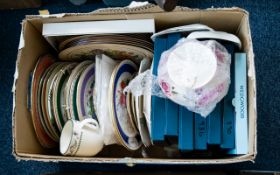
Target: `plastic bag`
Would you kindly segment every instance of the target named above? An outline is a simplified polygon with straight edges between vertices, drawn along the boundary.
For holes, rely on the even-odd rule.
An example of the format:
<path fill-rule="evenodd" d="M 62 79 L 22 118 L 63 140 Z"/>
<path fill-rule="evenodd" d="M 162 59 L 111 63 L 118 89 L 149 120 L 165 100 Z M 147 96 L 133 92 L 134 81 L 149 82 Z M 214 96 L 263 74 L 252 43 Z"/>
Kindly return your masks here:
<path fill-rule="evenodd" d="M 184 106 L 189 110 L 198 113 L 204 117 L 211 113 L 219 101 L 227 94 L 230 82 L 230 69 L 231 57 L 223 45 L 214 40 L 200 41 L 187 39 L 183 38 L 175 45 L 170 49 L 162 53 L 158 68 L 158 76 L 153 76 L 150 70 L 149 70 L 139 75 L 132 80 L 126 88 L 124 92 L 131 91 L 136 96 L 148 94 L 149 91 L 151 95 L 154 95 L 163 98 L 168 98 L 180 105 Z"/>

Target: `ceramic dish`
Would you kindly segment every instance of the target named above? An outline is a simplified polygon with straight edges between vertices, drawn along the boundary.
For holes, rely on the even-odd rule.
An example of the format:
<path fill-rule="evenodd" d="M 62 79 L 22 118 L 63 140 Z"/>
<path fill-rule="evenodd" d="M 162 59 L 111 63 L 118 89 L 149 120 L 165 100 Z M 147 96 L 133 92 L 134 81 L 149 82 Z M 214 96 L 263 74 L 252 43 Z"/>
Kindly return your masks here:
<path fill-rule="evenodd" d="M 78 63 L 73 63 L 66 65 L 61 68 L 61 71 L 58 72 L 56 80 L 53 86 L 53 102 L 52 102 L 54 113 L 55 118 L 59 131 L 61 132 L 64 125 L 68 119 L 67 116 L 67 114 L 65 106 L 66 106 L 65 102 L 65 98 L 63 90 L 65 89 L 67 81 L 69 77 L 71 72 L 77 64 Z"/>
<path fill-rule="evenodd" d="M 111 39 L 107 40 L 101 39 L 103 40 L 93 41 L 80 41 L 76 43 L 73 43 L 73 46 L 67 48 L 67 49 L 79 46 L 90 45 L 98 45 L 102 44 L 111 45 L 109 44 L 118 45 L 122 45 L 134 47 L 146 50 L 152 53 L 153 53 L 153 48 L 150 46 L 149 48 L 146 44 L 142 44 L 142 45 L 138 43 L 126 41 L 127 42 L 121 41 L 117 41 L 113 40 L 113 42 Z"/>
<path fill-rule="evenodd" d="M 100 114 L 98 110 L 101 108 L 99 107 L 98 109 L 97 106 L 100 105 L 100 101 L 101 93 L 100 88 L 101 90 L 101 84 L 102 68 L 101 70 L 102 56 L 100 55 L 96 55 L 95 60 L 95 83 L 93 91 L 93 103 L 94 109 L 96 113 L 97 117 L 101 117 L 99 116 Z"/>
<path fill-rule="evenodd" d="M 130 123 L 125 100 L 126 100 L 125 94 L 122 92 L 132 78 L 134 73 L 137 71 L 137 67 L 132 61 L 128 60 L 124 60 L 116 67 L 114 71 L 110 81 L 109 96 L 108 101 L 110 102 L 109 109 L 111 115 L 112 122 L 114 126 L 116 135 L 118 135 L 123 146 L 130 150 L 136 150 L 140 148 L 142 144 L 140 136 L 137 130 L 133 128 L 131 123 Z"/>
<path fill-rule="evenodd" d="M 47 74 L 46 79 L 46 83 L 45 87 L 46 87 L 45 93 L 42 93 L 43 97 L 44 96 L 46 97 L 42 100 L 46 101 L 44 103 L 46 111 L 46 121 L 50 124 L 50 128 L 54 135 L 56 139 L 56 141 L 59 141 L 60 132 L 57 125 L 54 115 L 52 102 L 53 100 L 53 81 L 54 83 L 56 79 L 56 75 L 61 69 L 65 63 L 56 63 L 58 64 L 54 69 L 49 72 L 49 77 Z"/>
<path fill-rule="evenodd" d="M 50 137 L 54 140 L 56 140 L 53 133 L 52 132 L 51 127 L 48 122 L 45 116 L 45 107 L 42 107 L 41 104 L 42 99 L 45 99 L 45 97 L 46 96 L 42 95 L 44 89 L 44 94 L 45 92 L 45 88 L 44 83 L 46 78 L 47 73 L 55 67 L 57 63 L 55 63 L 52 65 L 47 69 L 44 72 L 40 80 L 39 85 L 37 96 L 37 99 L 39 103 L 37 103 L 38 109 L 40 120 L 44 129 L 49 136 Z"/>
<path fill-rule="evenodd" d="M 101 40 L 113 40 L 111 39 L 117 40 L 115 39 L 122 41 L 141 42 L 145 43 L 144 45 L 153 47 L 152 46 L 152 42 L 149 37 L 151 36 L 148 34 L 103 34 L 101 35 L 91 35 L 77 36 L 69 38 L 65 40 L 59 44 L 59 49 L 60 51 L 73 46 L 74 44 L 72 43 L 76 43 L 80 41 L 87 41 L 92 40 L 90 41 Z"/>
<path fill-rule="evenodd" d="M 135 104 L 137 120 L 138 128 L 140 133 L 141 139 L 145 147 L 147 147 L 151 145 L 151 140 L 149 131 L 148 126 L 149 121 L 148 123 L 145 118 L 143 109 L 144 103 L 144 98 L 148 98 L 144 96 L 140 96 L 140 97 L 135 98 Z M 139 70 L 138 74 L 142 73 L 148 69 L 148 67 L 149 69 L 151 64 L 150 61 L 147 59 L 143 59 L 140 64 Z"/>
<path fill-rule="evenodd" d="M 138 128 L 137 118 L 136 113 L 136 109 L 135 98 L 136 98 L 132 93 L 131 96 L 131 102 L 132 116 L 134 118 L 132 118 L 134 125 Z"/>
<path fill-rule="evenodd" d="M 92 63 L 84 70 L 79 79 L 77 89 L 77 96 L 76 100 L 77 108 L 79 119 L 80 121 L 86 118 L 92 118 L 96 120 L 98 120 L 97 119 L 93 102 L 93 92 L 95 81 L 95 65 L 96 64 Z"/>
<path fill-rule="evenodd" d="M 112 100 L 113 98 L 113 81 L 110 81 L 115 77 L 117 70 L 115 67 L 114 70 L 112 72 L 110 79 L 108 90 L 108 100 L 107 100 L 109 104 L 108 108 L 110 120 L 113 128 L 114 134 L 111 135 L 114 135 L 111 139 L 113 138 L 116 142 L 117 143 L 121 145 L 123 145 L 123 141 L 120 134 L 118 130 L 117 124 L 115 122 L 114 109 L 113 111 L 114 105 L 114 101 Z M 104 125 L 106 125 L 105 123 Z"/>
<path fill-rule="evenodd" d="M 137 47 L 123 44 L 89 44 L 85 45 L 77 46 L 66 49 L 59 53 L 59 58 L 62 60 L 72 60 L 72 61 L 84 59 L 91 59 L 95 57 L 95 55 L 104 53 L 106 55 L 114 59 L 125 60 L 123 59 L 128 59 L 132 60 L 137 63 L 141 63 L 139 62 L 144 58 L 150 58 L 150 60 L 153 56 L 153 54 L 151 51 Z"/>
<path fill-rule="evenodd" d="M 135 39 L 127 38 L 109 37 L 106 38 L 102 37 L 89 37 L 81 39 L 77 40 L 74 40 L 70 42 L 64 46 L 63 50 L 65 49 L 79 45 L 84 45 L 92 43 L 109 44 L 116 44 L 116 43 L 128 45 L 133 45 L 137 47 L 146 48 L 149 50 L 152 50 L 153 46 L 153 44 L 144 40 Z"/>
<path fill-rule="evenodd" d="M 40 57 L 37 63 L 33 72 L 32 80 L 31 85 L 31 111 L 32 121 L 35 131 L 38 140 L 41 145 L 46 148 L 51 148 L 56 146 L 57 144 L 53 139 L 52 140 L 48 134 L 47 134 L 42 125 L 38 111 L 38 103 L 39 105 L 38 96 L 38 88 L 40 80 L 45 70 L 55 62 L 55 59 L 50 55 L 47 55 Z"/>
<path fill-rule="evenodd" d="M 65 101 L 67 112 L 68 119 L 72 119 L 79 120 L 76 103 L 77 93 L 78 79 L 79 81 L 80 76 L 87 66 L 91 64 L 93 62 L 88 60 L 82 62 L 75 67 L 71 73 L 66 85 L 65 92 L 64 90 L 65 96 Z"/>
<path fill-rule="evenodd" d="M 50 122 L 48 114 L 47 101 L 48 96 L 47 95 L 47 89 L 48 91 L 47 84 L 48 80 L 53 71 L 60 63 L 58 63 L 56 62 L 45 71 L 44 77 L 45 78 L 41 79 L 42 83 L 41 95 L 40 100 L 40 104 L 42 112 L 42 116 L 47 127 L 51 134 L 52 138 L 56 141 L 58 141 L 59 137 L 59 136 L 55 130 L 55 128 L 53 128 L 51 123 Z"/>
<path fill-rule="evenodd" d="M 198 31 L 190 34 L 187 38 L 190 39 L 212 39 L 228 41 L 233 43 L 240 49 L 242 45 L 240 39 L 236 36 L 232 34 L 226 32 L 218 31 Z"/>
<path fill-rule="evenodd" d="M 133 115 L 132 106 L 132 102 L 131 104 L 132 100 L 130 99 L 132 99 L 132 95 L 129 91 L 126 95 L 126 103 L 128 114 L 129 120 L 132 125 L 132 127 L 136 130 L 138 130 L 138 127 L 136 123 L 134 122 L 136 122 L 134 118 L 135 118 Z"/>
<path fill-rule="evenodd" d="M 144 97 L 143 102 L 144 100 L 143 105 L 143 112 L 146 119 L 147 124 L 150 135 L 151 138 L 151 100 L 152 96 L 151 95 L 151 91 L 147 91 L 147 92 Z M 153 60 L 150 67 L 151 73 L 153 70 Z"/>

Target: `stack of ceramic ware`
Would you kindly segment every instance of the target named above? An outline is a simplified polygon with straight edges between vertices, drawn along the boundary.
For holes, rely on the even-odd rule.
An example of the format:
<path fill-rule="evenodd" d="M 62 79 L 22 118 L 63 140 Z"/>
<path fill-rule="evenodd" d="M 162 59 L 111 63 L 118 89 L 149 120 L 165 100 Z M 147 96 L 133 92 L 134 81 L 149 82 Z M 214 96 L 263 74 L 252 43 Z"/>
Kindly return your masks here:
<path fill-rule="evenodd" d="M 56 61 L 56 59 L 50 55 L 45 55 L 39 59 L 35 67 L 33 75 L 31 91 L 31 105 L 32 117 L 35 131 L 42 146 L 47 147 L 52 147 L 56 145 L 55 143 L 59 141 L 60 134 L 66 121 L 70 119 L 82 120 L 85 118 L 92 118 L 96 119 L 93 103 L 94 72 L 95 67 L 93 61 L 84 61 L 80 63 L 70 62 L 64 62 Z"/>
<path fill-rule="evenodd" d="M 61 40 L 57 49 L 59 51 L 57 59 L 50 55 L 40 57 L 34 69 L 32 81 L 31 94 L 31 106 L 32 118 L 36 134 L 40 143 L 43 147 L 50 148 L 58 145 L 61 132 L 66 122 L 71 119 L 81 121 L 87 118 L 94 118 L 99 124 L 99 118 L 101 121 L 101 129 L 110 126 L 115 126 L 113 142 L 108 142 L 104 138 L 105 145 L 116 143 L 121 144 L 132 150 L 138 149 L 141 145 L 141 140 L 138 131 L 138 127 L 133 126 L 134 123 L 125 124 L 128 117 L 127 107 L 125 102 L 127 98 L 125 94 L 120 94 L 120 87 L 114 85 L 122 80 L 127 82 L 122 82 L 122 89 L 128 83 L 138 70 L 138 66 L 143 58 L 150 60 L 153 56 L 153 45 L 147 34 L 103 34 L 99 35 L 88 35 L 67 37 L 63 40 Z M 97 111 L 102 111 L 103 108 L 96 106 L 96 98 L 100 93 L 95 85 L 95 79 L 102 80 L 101 75 L 106 76 L 109 84 L 105 93 L 107 101 L 112 104 L 109 107 L 111 111 L 106 114 L 112 118 L 105 118 L 105 123 L 102 117 L 97 115 Z M 102 71 L 102 75 L 99 71 L 102 67 L 95 65 L 95 57 L 103 54 L 108 55 L 115 63 L 112 68 L 112 71 L 106 72 L 104 67 Z M 125 144 L 128 140 L 121 137 L 125 136 L 130 138 L 129 143 Z M 104 129 L 102 134 L 106 137 L 106 129 Z M 117 101 L 124 102 L 117 105 L 115 105 Z M 106 121 L 108 126 L 104 127 Z M 114 92 L 117 88 L 119 92 Z M 94 74 L 97 70 L 97 76 Z M 134 142 L 133 138 L 137 139 Z M 120 110 L 122 114 L 118 113 Z M 125 121 L 120 123 L 118 121 Z M 136 118 L 136 112 L 134 117 Z"/>
<path fill-rule="evenodd" d="M 114 59 L 121 60 L 128 59 L 132 60 L 138 64 L 143 58 L 153 58 L 153 45 L 147 34 L 103 34 L 101 35 L 93 35 L 77 36 L 68 38 L 63 41 L 59 44 L 59 58 L 62 60 L 69 60 L 74 61 L 88 59 L 93 59 L 95 55 L 100 54 L 104 54 Z"/>
<path fill-rule="evenodd" d="M 49 148 L 57 145 L 62 130 L 66 122 L 70 120 L 82 121 L 86 119 L 91 118 L 100 123 L 102 129 L 103 125 L 113 126 L 112 133 L 114 143 L 119 144 L 130 150 L 136 150 L 140 148 L 143 142 L 146 147 L 150 145 L 149 131 L 145 119 L 143 111 L 143 97 L 136 98 L 130 94 L 124 94 L 123 90 L 134 76 L 142 72 L 150 67 L 150 59 L 143 59 L 140 64 L 140 70 L 137 64 L 130 60 L 124 60 L 120 62 L 116 61 L 113 66 L 111 73 L 104 75 L 105 71 L 102 67 L 96 66 L 93 61 L 87 60 L 80 62 L 63 62 L 50 55 L 46 55 L 39 58 L 34 70 L 31 91 L 31 107 L 33 123 L 38 139 L 42 146 Z M 101 89 L 97 87 L 98 83 L 95 84 L 95 80 L 98 81 L 103 79 L 104 84 L 104 76 L 108 77 L 108 85 L 105 92 L 106 96 L 108 113 L 109 117 L 104 119 L 99 105 L 95 106 L 98 102 L 97 101 L 98 94 L 102 94 Z M 95 75 L 96 70 L 102 70 L 103 74 L 97 73 L 103 78 Z M 106 59 L 114 60 L 102 54 L 102 61 Z M 106 137 L 107 130 L 103 129 L 103 136 Z"/>

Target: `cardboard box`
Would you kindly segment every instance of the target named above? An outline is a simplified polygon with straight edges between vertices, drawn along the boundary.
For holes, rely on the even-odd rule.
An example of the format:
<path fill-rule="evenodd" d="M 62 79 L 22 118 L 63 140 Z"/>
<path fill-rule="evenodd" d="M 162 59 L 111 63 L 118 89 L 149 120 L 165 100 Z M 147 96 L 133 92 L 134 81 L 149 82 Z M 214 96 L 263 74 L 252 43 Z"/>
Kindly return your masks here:
<path fill-rule="evenodd" d="M 13 120 L 13 154 L 17 159 L 22 160 L 55 161 L 84 162 L 113 163 L 140 164 L 213 164 L 230 163 L 248 161 L 254 161 L 257 153 L 256 142 L 256 121 L 257 117 L 256 98 L 256 84 L 253 49 L 249 23 L 249 13 L 242 9 L 236 8 L 207 9 L 203 10 L 178 7 L 172 12 L 164 12 L 156 6 L 152 5 L 130 9 L 126 8 L 106 9 L 102 9 L 91 13 L 81 14 L 64 14 L 41 16 L 26 16 L 26 18 L 22 23 L 22 32 L 19 47 L 13 91 L 14 95 Z M 142 158 L 140 153 L 132 153 L 119 146 L 111 146 L 107 148 L 95 157 L 69 157 L 61 156 L 57 150 L 51 150 L 43 149 L 38 142 L 32 124 L 31 114 L 28 108 L 28 85 L 30 74 L 34 68 L 36 62 L 41 55 L 49 52 L 56 53 L 42 35 L 42 23 L 58 22 L 106 20 L 119 19 L 143 19 L 154 18 L 156 23 L 156 30 L 159 31 L 171 27 L 195 23 L 202 23 L 214 29 L 229 32 L 237 35 L 241 40 L 243 44 L 242 50 L 247 53 L 248 59 L 247 67 L 248 77 L 248 98 L 249 132 L 249 152 L 247 155 L 226 157 L 211 159 L 166 159 L 161 157 L 161 148 L 153 148 L 154 158 Z"/>

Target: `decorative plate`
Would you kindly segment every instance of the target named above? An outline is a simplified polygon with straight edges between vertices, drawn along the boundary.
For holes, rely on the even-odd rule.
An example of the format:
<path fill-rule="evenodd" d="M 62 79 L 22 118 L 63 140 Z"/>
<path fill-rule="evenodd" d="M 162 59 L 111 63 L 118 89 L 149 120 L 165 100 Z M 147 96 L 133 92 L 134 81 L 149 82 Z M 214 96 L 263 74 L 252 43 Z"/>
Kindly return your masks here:
<path fill-rule="evenodd" d="M 67 81 L 69 77 L 71 72 L 77 64 L 78 63 L 73 63 L 66 65 L 61 68 L 61 71 L 58 72 L 56 80 L 53 86 L 53 102 L 52 102 L 54 113 L 55 118 L 59 131 L 61 132 L 64 125 L 68 119 L 67 116 L 67 114 L 65 106 L 66 106 L 65 101 L 65 95 L 63 90 L 65 89 Z"/>
<path fill-rule="evenodd" d="M 45 96 L 45 101 L 46 115 L 47 122 L 50 124 L 51 129 L 54 134 L 54 135 L 57 140 L 55 141 L 59 141 L 60 132 L 57 125 L 54 115 L 53 104 L 52 106 L 53 96 L 53 84 L 56 80 L 56 75 L 61 69 L 65 63 L 56 63 L 58 64 L 54 69 L 49 72 L 49 76 L 46 76 L 46 81 L 47 79 L 46 86 L 46 90 L 44 94 L 41 94 Z"/>
<path fill-rule="evenodd" d="M 109 106 L 109 110 L 111 114 L 112 122 L 115 128 L 115 132 L 121 139 L 121 144 L 125 147 L 130 150 L 136 150 L 140 148 L 142 144 L 140 136 L 137 130 L 131 126 L 133 125 L 131 124 L 129 118 L 126 103 L 126 95 L 122 92 L 132 78 L 134 73 L 137 71 L 137 67 L 132 61 L 128 60 L 124 60 L 116 67 L 110 81 L 109 96 L 109 100 L 107 100 L 111 103 Z"/>
<path fill-rule="evenodd" d="M 32 120 L 36 135 L 40 144 L 44 147 L 47 148 L 51 148 L 56 146 L 57 144 L 47 133 L 44 129 L 42 123 L 40 119 L 40 115 L 38 111 L 38 107 L 39 102 L 38 99 L 38 89 L 40 80 L 45 70 L 55 62 L 55 59 L 50 55 L 47 55 L 40 57 L 37 63 L 33 72 L 32 80 L 31 85 L 31 112 Z"/>
<path fill-rule="evenodd" d="M 52 135 L 54 135 L 52 131 L 48 121 L 47 120 L 45 112 L 46 112 L 45 106 L 42 106 L 41 104 L 43 99 L 44 100 L 46 98 L 45 95 L 42 94 L 44 90 L 44 94 L 45 92 L 45 85 L 44 83 L 48 80 L 45 80 L 48 73 L 48 72 L 53 70 L 57 64 L 58 63 L 55 63 L 53 64 L 45 70 L 40 80 L 38 91 L 37 98 L 39 103 L 37 103 L 38 109 L 39 114 L 42 125 L 44 129 L 51 139 L 56 140 L 55 136 Z"/>
<path fill-rule="evenodd" d="M 138 129 L 137 123 L 136 125 L 134 118 L 135 120 L 135 117 L 132 110 L 132 102 L 131 104 L 132 100 L 130 99 L 132 99 L 132 95 L 129 91 L 126 95 L 126 103 L 128 114 L 129 120 L 132 125 L 132 126 L 135 130 L 139 130 Z"/>
<path fill-rule="evenodd" d="M 47 95 L 47 89 L 48 91 L 47 84 L 48 80 L 51 74 L 56 67 L 59 66 L 60 63 L 54 63 L 53 65 L 48 68 L 45 72 L 43 76 L 44 78 L 40 81 L 42 81 L 42 86 L 40 98 L 40 105 L 42 113 L 42 117 L 44 121 L 46 126 L 47 126 L 48 130 L 51 134 L 52 138 L 56 141 L 58 141 L 59 137 L 59 136 L 55 130 L 52 126 L 51 122 L 50 122 L 48 114 L 47 101 L 48 96 Z"/>
<path fill-rule="evenodd" d="M 59 58 L 62 60 L 71 60 L 92 59 L 95 55 L 99 54 L 103 54 L 107 55 L 112 58 L 121 60 L 128 59 L 132 60 L 137 63 L 141 63 L 139 62 L 144 58 L 150 58 L 150 60 L 153 56 L 153 54 L 151 51 L 141 48 L 133 46 L 122 44 L 86 44 L 88 45 L 83 45 L 72 47 L 69 48 L 64 50 L 59 53 Z"/>
<path fill-rule="evenodd" d="M 118 41 L 124 43 L 129 42 L 134 44 L 138 44 L 139 47 L 143 47 L 141 46 L 147 47 L 152 49 L 153 48 L 153 44 L 149 37 L 150 37 L 150 35 L 144 34 L 104 34 L 100 35 L 88 35 L 71 37 L 71 38 L 65 40 L 59 44 L 59 50 L 61 51 L 67 48 L 72 47 L 78 44 L 83 44 L 91 42 L 115 43 L 113 42 Z"/>
<path fill-rule="evenodd" d="M 95 64 L 93 63 L 87 67 L 83 72 L 80 77 L 78 82 L 77 93 L 77 97 L 76 101 L 78 114 L 79 119 L 82 120 L 86 118 L 92 118 L 96 120 L 98 120 L 97 119 L 93 102 L 93 92 L 95 81 Z"/>
<path fill-rule="evenodd" d="M 80 40 L 74 41 L 71 42 L 66 45 L 65 44 L 65 48 L 63 48 L 63 50 L 68 48 L 81 45 L 94 44 L 118 44 L 131 45 L 142 48 L 152 51 L 153 49 L 153 44 L 149 42 L 142 40 L 131 40 L 128 38 L 117 38 L 113 37 L 109 38 L 105 38 L 99 37 L 100 38 L 95 37 L 93 38 L 88 38 Z"/>
<path fill-rule="evenodd" d="M 64 90 L 65 96 L 66 103 L 65 101 L 66 106 L 68 119 L 72 119 L 79 120 L 76 103 L 77 93 L 77 89 L 78 83 L 80 76 L 87 66 L 91 64 L 93 62 L 88 60 L 80 63 L 75 67 L 71 73 L 66 85 L 65 92 Z"/>

